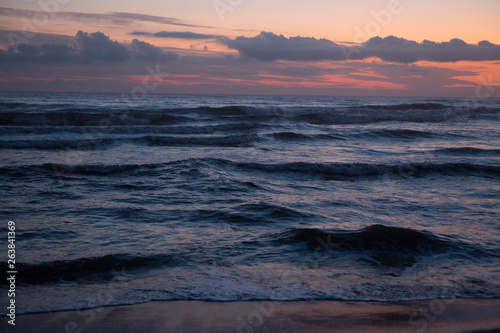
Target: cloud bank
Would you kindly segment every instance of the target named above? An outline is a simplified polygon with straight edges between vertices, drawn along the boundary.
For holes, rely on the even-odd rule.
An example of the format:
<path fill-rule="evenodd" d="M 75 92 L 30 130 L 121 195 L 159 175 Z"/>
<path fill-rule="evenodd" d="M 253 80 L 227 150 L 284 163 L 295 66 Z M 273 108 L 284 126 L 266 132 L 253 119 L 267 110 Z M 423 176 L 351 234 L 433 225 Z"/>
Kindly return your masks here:
<path fill-rule="evenodd" d="M 351 60 L 360 60 L 372 57 L 377 57 L 384 61 L 388 61 L 400 63 L 412 63 L 423 60 L 436 62 L 477 61 L 500 60 L 500 47 L 487 41 L 483 41 L 476 45 L 468 44 L 459 39 L 454 39 L 449 42 L 438 43 L 425 40 L 421 43 L 393 36 L 383 38 L 375 37 L 358 46 L 337 44 L 327 39 L 318 39 L 310 37 L 292 37 L 288 38 L 268 32 L 262 32 L 254 37 L 239 37 L 232 39 L 222 37 L 218 40 L 229 48 L 237 50 L 241 56 L 264 61 L 286 60 L 293 61 L 317 61 L 330 60 L 334 61 Z"/>
<path fill-rule="evenodd" d="M 50 44 L 46 43 L 39 45 L 20 44 L 10 47 L 5 51 L 0 49 L 0 63 L 38 62 L 51 63 L 71 62 L 80 63 L 89 63 L 97 61 L 116 63 L 122 62 L 126 60 L 151 61 L 172 61 L 177 59 L 177 55 L 172 52 L 165 52 L 159 48 L 151 44 L 134 39 L 128 47 L 110 39 L 108 36 L 100 32 L 90 33 L 78 31 L 71 44 Z"/>

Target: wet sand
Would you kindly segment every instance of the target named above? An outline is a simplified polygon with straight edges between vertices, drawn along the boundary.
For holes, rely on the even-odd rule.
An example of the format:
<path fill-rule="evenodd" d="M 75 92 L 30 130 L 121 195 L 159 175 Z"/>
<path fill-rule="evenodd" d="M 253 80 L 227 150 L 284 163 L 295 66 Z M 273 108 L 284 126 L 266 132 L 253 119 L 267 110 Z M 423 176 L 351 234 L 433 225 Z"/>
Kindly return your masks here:
<path fill-rule="evenodd" d="M 5 316 L 0 325 L 0 332 L 40 332 L 67 333 L 158 332 L 314 332 L 421 332 L 500 332 L 500 299 L 486 300 L 444 300 L 401 302 L 350 302 L 328 301 L 272 302 L 223 302 L 177 301 L 153 302 L 136 305 L 101 308 L 79 311 L 69 311 L 20 315 L 16 316 L 16 327 L 8 325 Z"/>

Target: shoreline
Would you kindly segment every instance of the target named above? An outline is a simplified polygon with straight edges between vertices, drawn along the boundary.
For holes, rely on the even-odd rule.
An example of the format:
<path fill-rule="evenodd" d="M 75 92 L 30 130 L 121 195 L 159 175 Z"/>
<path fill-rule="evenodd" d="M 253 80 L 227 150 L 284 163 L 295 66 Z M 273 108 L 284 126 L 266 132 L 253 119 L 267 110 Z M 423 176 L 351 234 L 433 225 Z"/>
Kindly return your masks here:
<path fill-rule="evenodd" d="M 85 310 L 50 312 L 26 314 L 16 316 L 16 326 L 7 324 L 8 317 L 4 317 L 0 324 L 1 332 L 69 332 L 73 333 L 96 332 L 239 332 L 243 333 L 258 332 L 395 332 L 403 333 L 421 332 L 487 332 L 500 331 L 500 299 L 441 299 L 437 300 L 393 302 L 330 301 L 244 301 L 240 302 L 190 301 L 156 301 L 138 304 L 97 308 Z"/>

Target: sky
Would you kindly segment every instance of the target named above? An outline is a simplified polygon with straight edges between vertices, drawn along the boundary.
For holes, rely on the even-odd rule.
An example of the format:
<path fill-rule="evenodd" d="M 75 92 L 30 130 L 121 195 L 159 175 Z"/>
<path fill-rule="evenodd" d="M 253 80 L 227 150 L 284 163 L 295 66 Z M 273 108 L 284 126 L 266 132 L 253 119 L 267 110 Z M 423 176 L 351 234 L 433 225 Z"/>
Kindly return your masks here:
<path fill-rule="evenodd" d="M 100 92 L 132 92 L 210 94 L 263 94 L 371 96 L 493 97 L 500 97 L 500 1 L 494 0 L 307 0 L 145 0 L 139 1 L 119 0 L 0 0 L 0 90 Z"/>

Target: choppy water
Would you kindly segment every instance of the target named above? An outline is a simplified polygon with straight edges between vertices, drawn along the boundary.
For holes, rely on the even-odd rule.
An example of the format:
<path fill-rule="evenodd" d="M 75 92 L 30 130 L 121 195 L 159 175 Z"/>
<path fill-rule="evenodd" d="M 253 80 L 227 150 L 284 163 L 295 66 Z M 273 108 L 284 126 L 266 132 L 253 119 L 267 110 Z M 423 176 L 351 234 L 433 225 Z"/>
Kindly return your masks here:
<path fill-rule="evenodd" d="M 0 93 L 0 166 L 2 233 L 7 234 L 6 221 L 14 220 L 17 226 L 18 312 L 46 311 L 159 300 L 186 299 L 209 300 L 287 300 L 322 299 L 395 301 L 444 297 L 500 298 L 500 100 L 385 98 L 213 96 L 148 95 L 146 100 L 111 94 L 68 94 Z M 6 251 L 2 251 L 2 262 L 6 271 Z M 0 294 L 7 295 L 3 284 Z"/>

